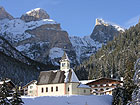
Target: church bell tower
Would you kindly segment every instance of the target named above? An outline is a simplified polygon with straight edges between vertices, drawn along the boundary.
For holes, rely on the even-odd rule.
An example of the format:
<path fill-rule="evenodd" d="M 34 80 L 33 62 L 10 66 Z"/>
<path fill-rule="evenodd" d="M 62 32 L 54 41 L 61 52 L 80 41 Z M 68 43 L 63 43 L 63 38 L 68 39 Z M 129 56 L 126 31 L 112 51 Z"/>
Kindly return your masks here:
<path fill-rule="evenodd" d="M 60 70 L 65 71 L 69 70 L 70 68 L 70 62 L 66 53 L 65 51 L 64 54 L 62 57 L 60 61 Z"/>

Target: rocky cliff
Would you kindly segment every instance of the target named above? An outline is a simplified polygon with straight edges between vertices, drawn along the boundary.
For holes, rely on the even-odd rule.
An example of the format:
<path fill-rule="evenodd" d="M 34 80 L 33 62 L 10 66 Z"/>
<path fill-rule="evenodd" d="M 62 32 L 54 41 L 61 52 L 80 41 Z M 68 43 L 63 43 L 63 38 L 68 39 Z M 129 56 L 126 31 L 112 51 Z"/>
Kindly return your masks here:
<path fill-rule="evenodd" d="M 124 32 L 124 29 L 117 25 L 109 23 L 110 22 L 106 22 L 102 19 L 96 19 L 96 24 L 92 33 L 90 37 L 94 40 L 99 42 L 102 43 L 107 43 L 109 41 L 113 40 L 113 37 L 116 36 L 121 33 Z"/>
<path fill-rule="evenodd" d="M 101 49 L 102 45 L 104 45 L 109 41 L 113 40 L 114 35 L 115 36 L 118 36 L 119 34 L 124 32 L 124 29 L 117 25 L 107 22 L 102 19 L 96 19 L 96 23 L 92 33 L 91 35 L 82 37 L 72 36 L 71 35 L 70 40 L 73 46 L 76 53 L 76 57 L 78 62 L 81 63 L 85 60 L 89 58 L 91 55 L 96 53 L 99 49 L 100 47 Z"/>
<path fill-rule="evenodd" d="M 51 19 L 47 12 L 42 9 L 38 8 L 27 12 L 23 14 L 20 18 L 12 19 L 13 20 L 8 19 L 4 19 L 0 20 L 0 30 L 1 36 L 2 36 L 10 42 L 14 47 L 25 55 L 34 60 L 47 64 L 59 65 L 59 61 L 65 51 L 66 51 L 70 59 L 72 64 L 74 65 L 82 62 L 97 51 L 102 45 L 107 43 L 107 41 L 112 40 L 114 36 L 118 35 L 119 33 L 124 31 L 120 26 L 114 25 L 108 23 L 101 19 L 96 19 L 96 24 L 92 34 L 88 36 L 80 37 L 74 36 L 69 36 L 67 32 L 61 28 L 61 25 L 55 21 Z"/>
<path fill-rule="evenodd" d="M 12 18 L 13 20 L 13 15 L 12 17 L 9 13 L 8 14 L 2 6 L 0 6 L 0 20 L 5 19 L 6 19 L 6 18 L 11 20 Z"/>
<path fill-rule="evenodd" d="M 4 19 L 0 21 L 1 35 L 9 41 L 14 47 L 25 55 L 29 57 L 34 60 L 45 63 L 45 64 L 49 64 L 51 63 L 55 65 L 59 65 L 59 61 L 65 51 L 67 52 L 70 57 L 72 63 L 75 64 L 77 63 L 75 53 L 75 51 L 71 49 L 73 49 L 73 47 L 69 39 L 68 34 L 66 31 L 62 30 L 60 24 L 51 19 L 50 20 L 50 16 L 42 9 L 39 8 L 29 11 L 23 15 L 22 15 L 20 19 L 4 20 L 6 19 Z"/>
<path fill-rule="evenodd" d="M 35 21 L 43 19 L 49 19 L 50 18 L 46 11 L 44 11 L 44 10 L 40 8 L 35 8 L 37 9 L 34 9 L 22 15 L 21 18 L 23 20 L 26 22 Z"/>

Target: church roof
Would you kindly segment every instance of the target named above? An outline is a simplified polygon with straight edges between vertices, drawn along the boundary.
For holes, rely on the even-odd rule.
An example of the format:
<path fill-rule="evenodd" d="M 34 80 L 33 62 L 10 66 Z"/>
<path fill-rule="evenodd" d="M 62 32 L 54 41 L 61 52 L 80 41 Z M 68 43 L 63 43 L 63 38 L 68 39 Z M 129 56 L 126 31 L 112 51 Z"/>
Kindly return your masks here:
<path fill-rule="evenodd" d="M 71 69 L 67 71 L 56 70 L 46 71 L 44 71 L 40 72 L 39 78 L 38 79 L 38 83 L 36 84 L 41 85 L 49 84 L 62 83 L 77 82 L 79 82 L 79 81 L 76 75 L 72 69 Z"/>
<path fill-rule="evenodd" d="M 61 60 L 65 60 L 65 59 L 69 60 L 68 56 L 67 55 L 65 51 L 64 54 L 61 59 Z"/>

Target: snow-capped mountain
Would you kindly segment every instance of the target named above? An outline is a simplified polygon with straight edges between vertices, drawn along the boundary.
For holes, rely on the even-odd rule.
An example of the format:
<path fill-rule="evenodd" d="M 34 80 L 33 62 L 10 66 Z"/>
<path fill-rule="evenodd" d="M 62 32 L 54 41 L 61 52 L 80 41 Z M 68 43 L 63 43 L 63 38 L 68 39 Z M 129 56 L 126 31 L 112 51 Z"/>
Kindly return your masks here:
<path fill-rule="evenodd" d="M 102 19 L 96 19 L 96 24 L 92 33 L 90 36 L 79 37 L 77 36 L 71 36 L 69 37 L 72 44 L 76 53 L 76 57 L 78 62 L 80 63 L 85 59 L 86 59 L 92 55 L 93 54 L 97 52 L 95 51 L 99 51 L 97 50 L 102 47 L 102 44 L 106 44 L 108 41 L 113 40 L 113 37 L 118 35 L 120 33 L 124 32 L 125 30 L 119 26 L 112 23 L 107 22 Z"/>
<path fill-rule="evenodd" d="M 96 52 L 102 45 L 103 44 L 107 43 L 108 40 L 112 40 L 114 36 L 118 34 L 119 32 L 123 32 L 124 30 L 118 26 L 116 25 L 112 25 L 107 23 L 103 20 L 99 19 L 96 20 L 96 25 L 94 29 L 92 34 L 90 36 L 86 36 L 81 38 L 76 36 L 71 36 L 69 37 L 68 33 L 62 29 L 61 28 L 60 23 L 58 23 L 52 19 L 50 17 L 47 12 L 42 9 L 38 8 L 37 8 L 23 14 L 20 18 L 12 18 L 6 17 L 0 20 L 0 34 L 6 39 L 18 50 L 24 54 L 24 55 L 29 57 L 34 60 L 45 63 L 45 64 L 49 64 L 51 63 L 55 65 L 59 65 L 59 61 L 65 51 L 68 55 L 72 64 L 75 64 L 80 63 L 85 59 L 86 59 L 92 54 Z M 4 10 L 5 9 L 0 9 L 0 10 Z"/>
<path fill-rule="evenodd" d="M 115 24 L 108 22 L 106 22 L 102 19 L 96 19 L 96 22 L 95 27 L 90 37 L 94 40 L 99 42 L 102 43 L 107 43 L 109 41 L 113 40 L 113 37 L 118 35 L 120 33 L 124 32 L 125 30 L 121 27 Z"/>
<path fill-rule="evenodd" d="M 51 17 L 42 9 L 38 8 L 27 12 L 20 17 L 22 18 L 17 18 L 10 20 L 7 18 L 0 20 L 0 34 L 10 42 L 16 49 L 20 51 L 25 55 L 29 57 L 34 60 L 45 63 L 46 64 L 50 63 L 50 62 L 56 65 L 60 64 L 59 63 L 59 60 L 62 56 L 64 51 L 66 51 L 70 57 L 71 62 L 77 63 L 76 62 L 75 53 L 73 49 L 72 45 L 69 39 L 68 34 L 66 31 L 62 30 L 60 24 L 49 18 Z M 56 55 L 57 53 L 57 57 Z"/>
<path fill-rule="evenodd" d="M 4 8 L 1 6 L 0 7 L 0 20 L 5 19 L 6 18 L 11 20 L 12 18 L 13 20 L 13 16 L 10 15 L 10 14 L 6 12 Z"/>
<path fill-rule="evenodd" d="M 35 8 L 37 9 L 34 9 L 30 11 L 27 12 L 21 16 L 21 19 L 25 21 L 26 22 L 35 21 L 45 19 L 50 19 L 49 15 L 45 12 L 47 11 L 44 11 L 44 10 L 40 8 Z"/>

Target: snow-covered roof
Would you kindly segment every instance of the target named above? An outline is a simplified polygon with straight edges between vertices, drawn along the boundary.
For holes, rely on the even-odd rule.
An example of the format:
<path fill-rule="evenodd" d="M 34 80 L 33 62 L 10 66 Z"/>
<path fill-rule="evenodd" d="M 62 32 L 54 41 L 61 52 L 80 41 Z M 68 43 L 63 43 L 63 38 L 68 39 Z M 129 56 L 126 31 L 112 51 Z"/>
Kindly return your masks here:
<path fill-rule="evenodd" d="M 93 81 L 96 81 L 94 80 L 83 80 L 79 81 L 80 83 L 85 84 L 89 83 Z"/>
<path fill-rule="evenodd" d="M 80 88 L 91 88 L 89 86 L 84 84 L 81 84 L 77 87 Z"/>
<path fill-rule="evenodd" d="M 41 85 L 46 84 L 50 84 L 63 83 L 78 82 L 79 82 L 79 81 L 76 75 L 72 69 L 70 69 L 66 71 L 58 70 L 44 71 L 40 72 L 40 74 L 38 79 L 38 83 L 37 84 Z"/>

